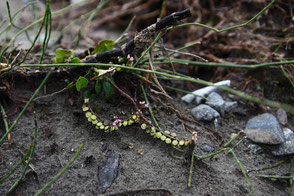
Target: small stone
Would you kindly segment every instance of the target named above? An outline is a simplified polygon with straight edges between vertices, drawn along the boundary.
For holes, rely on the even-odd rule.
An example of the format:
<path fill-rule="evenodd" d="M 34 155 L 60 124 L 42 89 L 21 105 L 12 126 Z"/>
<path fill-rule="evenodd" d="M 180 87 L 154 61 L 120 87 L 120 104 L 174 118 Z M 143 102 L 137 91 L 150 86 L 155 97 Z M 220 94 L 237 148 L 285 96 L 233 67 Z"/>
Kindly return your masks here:
<path fill-rule="evenodd" d="M 264 151 L 259 145 L 255 144 L 251 144 L 248 146 L 249 152 L 250 154 L 255 155 L 259 155 L 263 153 Z"/>
<path fill-rule="evenodd" d="M 191 110 L 192 115 L 195 119 L 199 121 L 202 120 L 210 121 L 214 120 L 214 119 L 219 117 L 221 115 L 218 112 L 209 106 L 204 104 L 202 104 L 196 107 Z"/>
<path fill-rule="evenodd" d="M 285 141 L 280 145 L 279 145 L 278 149 L 272 151 L 273 154 L 277 156 L 289 155 L 294 153 L 294 132 L 287 128 L 283 128 L 283 132 L 285 137 Z"/>
<path fill-rule="evenodd" d="M 237 109 L 238 103 L 237 101 L 226 101 L 224 105 L 224 111 L 229 112 L 235 109 L 236 107 Z"/>
<path fill-rule="evenodd" d="M 288 123 L 287 115 L 286 111 L 280 108 L 280 109 L 277 110 L 276 115 L 277 118 L 280 124 L 284 126 Z"/>
<path fill-rule="evenodd" d="M 187 103 L 191 103 L 195 100 L 197 105 L 201 103 L 204 99 L 202 98 L 205 97 L 212 92 L 215 92 L 221 90 L 214 86 L 210 86 L 203 88 L 193 91 L 193 94 L 187 94 L 180 99 Z M 222 81 L 219 82 L 213 84 L 215 85 L 218 86 L 229 86 L 231 85 L 231 81 L 229 80 L 226 80 Z M 196 99 L 194 94 L 198 95 L 200 96 L 196 96 Z"/>
<path fill-rule="evenodd" d="M 283 133 L 276 118 L 276 117 L 271 114 L 267 113 L 264 113 L 264 114 L 254 117 L 249 120 L 246 125 L 245 131 L 244 131 L 248 138 L 253 141 L 258 143 L 271 144 L 280 144 L 284 142 L 285 140 Z"/>
<path fill-rule="evenodd" d="M 200 146 L 200 148 L 203 152 L 207 152 L 210 153 L 214 151 L 215 149 L 211 146 L 207 144 L 204 144 Z"/>
<path fill-rule="evenodd" d="M 100 165 L 98 165 L 98 175 L 97 173 L 98 181 L 98 192 L 100 193 L 104 193 L 111 185 L 117 176 L 118 172 L 119 159 L 119 155 L 118 153 L 109 151 L 105 156 L 104 159 Z"/>
<path fill-rule="evenodd" d="M 222 114 L 224 113 L 224 110 L 225 102 L 221 96 L 217 93 L 215 92 L 211 92 L 213 93 L 210 93 L 208 97 L 207 96 L 208 100 L 205 104 L 206 104 L 215 109 Z"/>

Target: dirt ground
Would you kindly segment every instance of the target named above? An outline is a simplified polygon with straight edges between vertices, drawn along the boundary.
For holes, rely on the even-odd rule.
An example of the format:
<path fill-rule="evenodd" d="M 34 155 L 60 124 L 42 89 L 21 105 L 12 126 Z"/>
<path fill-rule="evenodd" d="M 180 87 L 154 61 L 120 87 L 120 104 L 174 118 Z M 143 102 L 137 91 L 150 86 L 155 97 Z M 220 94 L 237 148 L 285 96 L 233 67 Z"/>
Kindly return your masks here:
<path fill-rule="evenodd" d="M 37 113 L 37 120 L 39 129 L 37 144 L 30 168 L 23 179 L 11 195 L 32 195 L 57 174 L 73 156 L 81 143 L 85 145 L 80 155 L 68 170 L 43 195 L 99 195 L 97 173 L 102 158 L 107 152 L 117 152 L 120 158 L 118 176 L 104 195 L 250 195 L 250 190 L 238 165 L 231 153 L 221 153 L 213 158 L 195 162 L 192 177 L 191 188 L 187 188 L 190 161 L 174 159 L 170 154 L 172 147 L 144 133 L 138 124 L 123 128 L 112 134 L 107 134 L 96 129 L 87 122 L 82 111 L 83 95 L 73 90 L 37 100 L 21 119 L 12 134 L 12 143 L 5 142 L 0 148 L 0 176 L 6 175 L 25 153 L 33 140 L 34 126 L 33 111 Z M 286 25 L 294 26 L 287 15 L 291 13 L 286 7 L 292 1 L 281 1 L 258 20 L 260 26 L 252 26 L 231 32 L 218 34 L 193 28 L 168 33 L 164 39 L 165 45 L 177 48 L 192 40 L 200 40 L 202 44 L 188 50 L 214 62 L 230 62 L 251 64 L 266 62 L 280 58 L 290 58 L 294 50 L 289 48 L 294 40 L 288 40 L 288 50 L 285 49 L 285 38 L 291 32 Z M 192 122 L 181 119 L 169 106 L 192 118 L 190 111 L 193 107 L 179 100 L 184 93 L 167 90 L 174 100 L 168 100 L 149 91 L 150 104 L 161 127 L 188 138 L 190 133 L 185 131 L 185 127 L 198 131 L 198 139 L 195 152 L 200 155 L 208 154 L 199 149 L 201 145 L 208 144 L 218 150 L 235 133 L 244 128 L 249 118 L 265 112 L 275 113 L 276 109 L 248 102 L 238 97 L 222 92 L 223 97 L 227 100 L 238 101 L 238 110 L 221 117 L 217 131 L 213 123 L 200 122 L 201 126 Z M 214 82 L 223 79 L 231 79 L 233 87 L 255 96 L 259 96 L 293 105 L 293 88 L 279 68 L 270 68 L 253 70 L 214 68 L 183 67 L 176 65 L 177 69 L 194 77 Z M 272 155 L 270 146 L 262 146 L 265 151 L 256 155 L 250 151 L 249 146 L 252 142 L 246 139 L 234 150 L 246 171 L 269 167 L 283 160 L 279 166 L 265 171 L 251 171 L 248 175 L 257 195 L 287 195 L 289 191 L 288 180 L 272 180 L 256 177 L 256 174 L 278 175 L 283 176 L 288 175 L 291 156 L 276 157 Z M 249 19 L 266 5 L 265 1 L 255 1 L 238 3 L 231 1 L 200 3 L 200 1 L 181 3 L 166 0 L 168 13 L 189 5 L 193 13 L 197 14 L 199 22 L 206 24 L 211 23 L 219 28 L 231 26 L 239 20 L 243 22 Z M 43 76 L 30 76 L 24 77 L 12 75 L 6 78 L 12 88 L 4 97 L 6 110 L 9 115 L 9 123 L 13 121 L 42 80 Z M 102 119 L 110 119 L 115 115 L 125 117 L 135 112 L 132 104 L 117 93 L 107 102 L 102 95 L 96 98 L 95 105 L 100 108 Z M 145 27 L 159 13 L 161 2 L 153 0 L 154 4 L 142 3 L 142 7 L 150 14 L 142 13 L 135 24 L 132 33 Z M 46 91 L 42 91 L 39 96 L 56 92 L 65 87 L 68 81 L 74 80 L 78 75 L 61 74 L 51 77 L 46 85 Z M 6 181 L 0 185 L 0 195 L 4 195 L 21 174 L 24 164 Z M 167 85 L 188 90 L 195 90 L 199 85 L 168 81 L 162 81 L 163 87 Z M 275 23 L 275 16 L 281 12 L 287 18 L 279 24 Z M 281 50 L 272 56 L 272 45 L 277 42 L 281 44 Z M 109 27 L 116 33 L 123 23 L 114 28 L 115 22 L 110 22 L 104 18 Z M 106 28 L 102 22 L 94 22 L 92 31 Z M 289 114 L 287 127 L 294 130 L 294 118 Z M 124 88 L 130 79 L 123 76 L 118 79 Z M 127 21 L 133 14 L 117 16 L 121 21 Z M 27 61 L 35 64 L 33 54 Z M 138 101 L 143 100 L 142 94 L 136 94 Z M 112 9 L 107 9 L 101 12 L 106 15 Z M 232 15 L 237 17 L 237 20 L 229 19 Z M 166 105 L 158 102 L 159 97 Z M 114 2 L 112 10 L 117 11 Z M 5 129 L 1 121 L 1 130 Z M 136 194 L 129 192 L 137 190 Z M 123 3 L 117 0 L 118 5 Z M 210 12 L 212 18 L 208 18 Z"/>

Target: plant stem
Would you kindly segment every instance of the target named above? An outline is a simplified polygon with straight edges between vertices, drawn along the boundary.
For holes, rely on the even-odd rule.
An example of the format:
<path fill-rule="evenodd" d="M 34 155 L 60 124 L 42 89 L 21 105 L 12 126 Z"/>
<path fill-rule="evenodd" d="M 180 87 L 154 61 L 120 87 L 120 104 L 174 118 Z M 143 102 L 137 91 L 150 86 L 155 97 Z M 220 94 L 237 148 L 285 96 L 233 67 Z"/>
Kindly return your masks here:
<path fill-rule="evenodd" d="M 8 135 L 14 128 L 17 124 L 20 119 L 24 113 L 30 105 L 34 99 L 39 93 L 40 91 L 43 87 L 49 78 L 51 74 L 52 71 L 49 71 L 44 79 L 40 85 L 36 90 L 33 95 L 32 95 L 30 99 L 26 104 L 23 109 L 16 118 L 5 135 L 4 134 L 0 140 L 0 147 L 4 141 L 4 140 Z"/>

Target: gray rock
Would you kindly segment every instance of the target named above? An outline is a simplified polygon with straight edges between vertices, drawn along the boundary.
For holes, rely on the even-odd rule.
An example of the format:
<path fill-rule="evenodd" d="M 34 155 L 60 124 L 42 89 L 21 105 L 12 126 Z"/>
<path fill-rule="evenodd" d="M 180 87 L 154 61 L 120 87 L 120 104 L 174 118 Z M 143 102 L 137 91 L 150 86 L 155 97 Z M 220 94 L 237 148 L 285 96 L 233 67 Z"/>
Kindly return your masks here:
<path fill-rule="evenodd" d="M 237 108 L 238 104 L 238 103 L 239 102 L 235 101 L 230 102 L 232 101 L 226 101 L 224 107 L 224 111 L 230 112 L 231 111 L 236 108 Z"/>
<path fill-rule="evenodd" d="M 277 110 L 276 115 L 277 118 L 280 123 L 284 126 L 288 123 L 287 115 L 286 111 L 280 108 L 281 109 Z"/>
<path fill-rule="evenodd" d="M 210 93 L 208 97 L 207 96 L 208 99 L 209 100 L 204 103 L 215 109 L 223 115 L 224 111 L 225 102 L 221 96 L 217 93 L 215 92 L 211 92 L 213 93 Z"/>
<path fill-rule="evenodd" d="M 257 117 L 252 118 L 247 122 L 246 126 L 245 131 L 244 131 L 248 138 L 253 141 L 258 143 L 271 144 L 280 144 L 284 142 L 285 140 L 284 135 L 275 116 L 272 116 L 274 115 L 268 113 L 264 113 L 264 114 L 256 116 Z"/>
<path fill-rule="evenodd" d="M 202 104 L 196 107 L 191 110 L 192 115 L 195 119 L 200 121 L 201 120 L 211 121 L 220 116 L 220 114 L 215 110 L 209 106 L 204 104 Z"/>
<path fill-rule="evenodd" d="M 100 193 L 104 193 L 111 185 L 117 176 L 118 172 L 119 158 L 119 154 L 115 152 L 110 151 L 106 153 L 105 157 L 103 157 L 103 161 L 98 166 L 98 171 L 97 175 L 98 179 L 98 192 Z"/>
<path fill-rule="evenodd" d="M 277 156 L 287 155 L 292 154 L 294 153 L 294 132 L 287 128 L 283 128 L 283 132 L 285 137 L 285 141 L 280 145 L 279 145 L 278 149 L 272 151 L 273 154 Z"/>
<path fill-rule="evenodd" d="M 200 149 L 204 152 L 209 152 L 210 153 L 214 151 L 215 149 L 211 146 L 207 144 L 204 144 L 200 146 Z"/>
<path fill-rule="evenodd" d="M 213 84 L 216 85 L 214 86 L 209 86 L 204 88 L 203 88 L 193 91 L 193 94 L 188 94 L 182 97 L 181 99 L 187 103 L 191 103 L 195 100 L 197 105 L 204 101 L 203 97 L 205 97 L 211 93 L 211 92 L 215 92 L 219 90 L 217 87 L 215 87 L 215 86 L 230 86 L 231 85 L 231 81 L 229 80 L 223 80 L 225 81 L 221 81 Z M 199 96 L 196 96 L 196 99 L 194 94 L 198 95 Z"/>

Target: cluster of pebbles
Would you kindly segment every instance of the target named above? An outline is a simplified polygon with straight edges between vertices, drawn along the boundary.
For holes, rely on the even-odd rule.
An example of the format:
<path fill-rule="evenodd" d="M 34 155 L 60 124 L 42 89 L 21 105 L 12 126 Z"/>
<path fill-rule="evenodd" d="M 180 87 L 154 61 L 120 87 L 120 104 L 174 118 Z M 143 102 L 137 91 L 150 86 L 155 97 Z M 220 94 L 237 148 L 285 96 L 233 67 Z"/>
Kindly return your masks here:
<path fill-rule="evenodd" d="M 254 148 L 256 153 L 262 153 L 263 149 L 257 144 L 265 144 L 269 145 L 273 149 L 272 154 L 279 156 L 294 154 L 294 135 L 293 131 L 286 127 L 288 123 L 287 117 L 287 113 L 283 109 L 279 109 L 275 115 L 268 113 L 264 113 L 256 116 L 249 119 L 245 127 L 244 131 L 248 139 L 255 143 L 249 146 L 249 148 Z M 216 85 L 203 88 L 196 90 L 191 93 L 184 96 L 180 99 L 185 102 L 189 104 L 196 104 L 195 108 L 191 109 L 191 113 L 194 118 L 199 121 L 213 121 L 217 122 L 217 119 L 223 117 L 226 112 L 230 112 L 239 105 L 236 101 L 225 101 L 217 92 L 221 90 L 215 86 L 221 85 L 230 87 L 231 83 L 230 79 L 218 82 L 214 84 Z"/>

